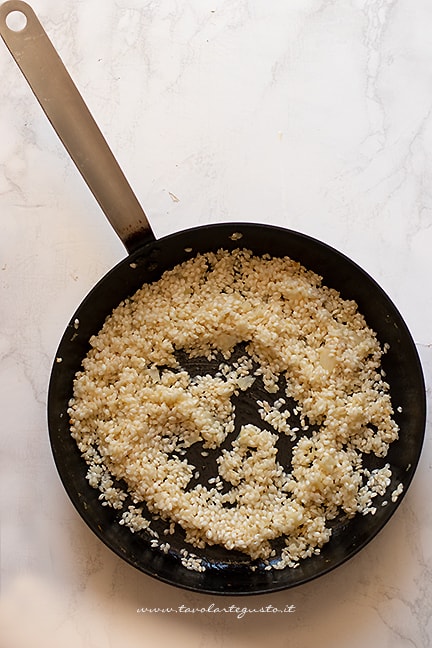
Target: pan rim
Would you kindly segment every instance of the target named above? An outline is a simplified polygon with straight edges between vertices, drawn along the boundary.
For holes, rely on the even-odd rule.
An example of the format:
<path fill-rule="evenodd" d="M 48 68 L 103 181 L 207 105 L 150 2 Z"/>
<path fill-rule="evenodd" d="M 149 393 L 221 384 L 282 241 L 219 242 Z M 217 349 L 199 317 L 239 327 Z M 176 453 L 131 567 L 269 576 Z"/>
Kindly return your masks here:
<path fill-rule="evenodd" d="M 252 590 L 239 587 L 223 590 L 207 586 L 203 587 L 198 581 L 194 584 L 178 582 L 166 575 L 158 573 L 153 569 L 137 565 L 135 560 L 128 556 L 111 542 L 100 528 L 90 520 L 82 499 L 63 473 L 59 451 L 55 442 L 55 432 L 53 400 L 55 399 L 55 376 L 60 364 L 54 359 L 49 381 L 47 410 L 50 444 L 57 471 L 69 498 L 83 520 L 109 549 L 128 563 L 140 571 L 170 585 L 205 594 L 228 596 L 238 596 L 266 594 L 288 589 L 304 584 L 329 573 L 352 558 L 371 542 L 393 516 L 408 491 L 420 460 L 425 436 L 426 412 L 426 397 L 424 376 L 420 357 L 408 327 L 394 303 L 372 276 L 346 255 L 324 242 L 302 233 L 275 225 L 240 222 L 229 222 L 202 225 L 170 234 L 154 241 L 146 242 L 117 263 L 91 289 L 76 309 L 60 341 L 55 358 L 61 357 L 62 347 L 66 336 L 70 336 L 82 311 L 92 300 L 96 291 L 116 273 L 121 266 L 132 265 L 157 246 L 164 246 L 169 241 L 186 240 L 191 234 L 206 230 L 211 235 L 212 230 L 224 231 L 227 236 L 257 228 L 270 234 L 282 233 L 324 248 L 333 255 L 347 263 L 371 285 L 394 311 L 399 319 L 404 334 L 411 343 L 411 353 L 416 362 L 416 377 L 420 409 L 418 414 L 422 430 L 418 440 L 415 459 L 411 462 L 410 471 L 404 482 L 404 491 L 383 520 L 365 540 L 346 552 L 341 560 L 321 569 L 314 575 L 301 578 L 292 583 L 283 582 L 263 585 Z M 237 246 L 241 246 L 241 238 Z"/>

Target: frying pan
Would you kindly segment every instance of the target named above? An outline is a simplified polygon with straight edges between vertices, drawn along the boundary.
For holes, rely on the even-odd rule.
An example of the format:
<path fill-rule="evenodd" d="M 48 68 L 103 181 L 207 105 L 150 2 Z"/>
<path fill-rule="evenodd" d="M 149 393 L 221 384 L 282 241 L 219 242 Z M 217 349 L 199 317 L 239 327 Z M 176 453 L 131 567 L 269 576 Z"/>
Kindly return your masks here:
<path fill-rule="evenodd" d="M 188 229 L 156 240 L 144 213 L 84 103 L 32 9 L 24 2 L 12 0 L 0 5 L 0 33 L 47 115 L 110 222 L 125 245 L 128 255 L 97 283 L 73 315 L 60 342 L 52 368 L 48 397 L 48 425 L 54 461 L 69 498 L 88 526 L 116 554 L 142 572 L 176 586 L 205 593 L 239 595 L 274 592 L 307 582 L 339 566 L 360 551 L 384 526 L 397 509 L 411 482 L 419 460 L 424 437 L 426 412 L 424 379 L 418 355 L 409 331 L 396 307 L 372 277 L 347 257 L 326 244 L 301 233 L 278 227 L 245 223 L 225 223 Z M 339 291 L 342 297 L 356 301 L 369 326 L 376 331 L 379 341 L 391 345 L 383 360 L 400 435 L 399 441 L 391 444 L 387 459 L 392 471 L 390 491 L 400 483 L 404 484 L 402 495 L 394 502 L 379 506 L 374 516 L 339 517 L 332 524 L 332 537 L 319 554 L 303 560 L 296 569 L 266 570 L 262 564 L 253 565 L 247 556 L 215 546 L 193 551 L 207 564 L 204 572 L 191 571 L 181 564 L 181 551 L 186 547 L 181 530 L 170 536 L 170 551 L 165 553 L 153 545 L 147 531 L 132 534 L 129 529 L 118 524 L 121 513 L 101 504 L 96 490 L 86 480 L 87 468 L 70 433 L 67 412 L 74 376 L 89 348 L 89 338 L 99 331 L 106 317 L 120 302 L 147 282 L 154 282 L 167 270 L 199 253 L 240 247 L 247 247 L 256 255 L 289 256 L 322 276 L 325 284 Z M 236 406 L 238 424 L 250 422 L 262 425 L 256 410 L 256 399 L 265 394 L 257 381 Z M 20 29 L 11 26 L 12 12 L 18 12 L 26 26 Z M 212 370 L 207 361 L 196 359 L 191 371 Z M 210 470 L 202 457 L 192 457 L 202 471 Z M 369 456 L 370 468 L 374 467 L 374 458 Z"/>

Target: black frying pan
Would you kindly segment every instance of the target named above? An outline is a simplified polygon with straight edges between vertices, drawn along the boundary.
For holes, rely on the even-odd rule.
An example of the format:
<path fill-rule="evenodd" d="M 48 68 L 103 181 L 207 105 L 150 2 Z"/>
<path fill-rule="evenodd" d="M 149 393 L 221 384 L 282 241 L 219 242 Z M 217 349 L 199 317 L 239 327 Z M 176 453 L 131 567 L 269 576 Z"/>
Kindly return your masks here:
<path fill-rule="evenodd" d="M 276 227 L 244 223 L 211 225 L 187 230 L 156 240 L 144 214 L 77 91 L 32 10 L 23 2 L 13 0 L 0 6 L 0 33 L 30 84 L 42 106 L 129 253 L 96 285 L 76 311 L 63 336 L 53 365 L 48 396 L 48 420 L 53 456 L 64 487 L 80 515 L 97 536 L 119 556 L 141 571 L 173 585 L 206 593 L 231 595 L 266 593 L 291 587 L 318 577 L 339 566 L 365 546 L 383 527 L 394 513 L 410 484 L 417 466 L 422 446 L 425 426 L 425 387 L 419 358 L 411 336 L 398 310 L 376 282 L 350 259 L 322 242 L 296 232 Z M 269 253 L 274 256 L 289 256 L 321 275 L 325 284 L 338 290 L 343 297 L 356 301 L 369 326 L 375 330 L 381 343 L 389 342 L 391 350 L 383 357 L 383 366 L 390 384 L 392 402 L 400 409 L 394 417 L 400 428 L 400 439 L 391 445 L 387 458 L 392 470 L 392 488 L 401 482 L 405 488 L 398 500 L 383 507 L 378 505 L 376 515 L 334 520 L 332 538 L 317 555 L 305 560 L 295 569 L 265 570 L 261 564 L 252 571 L 250 558 L 215 546 L 193 552 L 207 561 L 205 572 L 194 572 L 182 566 L 179 552 L 186 546 L 180 530 L 168 538 L 172 549 L 166 554 L 152 546 L 146 532 L 132 534 L 129 529 L 118 524 L 120 513 L 100 504 L 98 491 L 90 487 L 85 477 L 87 469 L 70 434 L 66 410 L 72 391 L 73 378 L 89 348 L 89 338 L 99 330 L 110 311 L 144 283 L 157 280 L 164 271 L 200 252 L 215 251 L 220 248 L 233 249 L 242 245 L 257 254 Z M 262 386 L 256 383 L 237 405 L 239 424 L 250 422 L 263 425 L 256 411 L 256 399 L 261 397 Z M 18 11 L 26 17 L 27 25 L 18 33 L 7 26 L 7 18 L 12 11 Z M 197 360 L 191 371 L 214 370 L 208 362 Z M 212 468 L 202 457 L 191 456 L 204 473 Z M 371 456 L 370 468 L 376 467 Z"/>

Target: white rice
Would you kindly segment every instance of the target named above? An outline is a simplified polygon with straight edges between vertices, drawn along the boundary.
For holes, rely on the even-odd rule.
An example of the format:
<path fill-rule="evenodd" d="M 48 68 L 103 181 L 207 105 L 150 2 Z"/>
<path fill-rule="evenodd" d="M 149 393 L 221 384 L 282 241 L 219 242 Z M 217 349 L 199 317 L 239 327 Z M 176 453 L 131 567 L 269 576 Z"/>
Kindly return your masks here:
<path fill-rule="evenodd" d="M 383 350 L 353 301 L 343 300 L 336 291 L 322 285 L 320 277 L 288 258 L 257 257 L 245 249 L 198 255 L 167 272 L 156 283 L 144 285 L 134 296 L 119 305 L 91 341 L 91 348 L 74 383 L 74 393 L 69 409 L 72 435 L 89 466 L 87 478 L 92 486 L 99 489 L 104 503 L 122 510 L 128 497 L 135 504 L 124 511 L 120 521 L 135 531 L 151 528 L 139 504 L 145 502 L 149 512 L 167 521 L 173 534 L 175 524 L 181 526 L 191 547 L 219 545 L 265 561 L 266 568 L 284 568 L 318 552 L 332 535 L 328 523 L 340 513 L 351 516 L 376 512 L 373 499 L 385 494 L 391 482 L 391 470 L 384 460 L 390 443 L 399 438 L 388 389 L 380 367 Z M 199 443 L 202 457 L 222 444 L 235 429 L 236 413 L 231 398 L 252 388 L 256 380 L 262 380 L 270 400 L 256 402 L 264 426 L 245 424 L 228 449 L 221 449 L 217 461 L 218 477 L 189 487 L 198 470 L 187 457 L 188 448 Z M 192 376 L 180 366 L 175 354 L 181 349 L 191 358 L 223 358 L 215 375 Z M 288 466 L 279 464 L 276 444 L 280 435 L 287 435 L 293 441 L 292 460 Z M 186 551 L 180 560 L 191 569 L 204 570 L 202 559 Z M 382 466 L 370 472 L 364 468 L 363 453 L 382 458 Z M 273 561 L 272 540 L 283 537 L 284 547 Z M 245 355 L 235 362 L 229 360 L 239 343 L 245 343 Z M 272 404 L 271 395 L 281 390 L 281 375 L 286 379 L 285 394 Z M 170 546 L 154 538 L 152 542 L 166 553 Z M 117 479 L 127 483 L 127 493 L 114 485 Z M 393 486 L 392 499 L 399 495 L 402 488 Z M 295 399 L 295 408 L 288 407 L 286 399 Z M 300 416 L 300 427 L 291 417 Z"/>

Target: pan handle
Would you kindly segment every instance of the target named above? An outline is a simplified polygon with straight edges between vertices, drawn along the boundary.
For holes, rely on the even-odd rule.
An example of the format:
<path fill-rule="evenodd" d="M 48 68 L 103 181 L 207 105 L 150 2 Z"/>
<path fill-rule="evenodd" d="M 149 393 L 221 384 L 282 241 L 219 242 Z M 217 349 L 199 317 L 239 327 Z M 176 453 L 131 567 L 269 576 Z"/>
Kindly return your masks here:
<path fill-rule="evenodd" d="M 6 45 L 25 77 L 52 125 L 112 226 L 129 252 L 155 237 L 145 214 L 90 112 L 60 58 L 31 7 L 21 0 L 10 0 L 0 5 L 0 33 Z"/>

